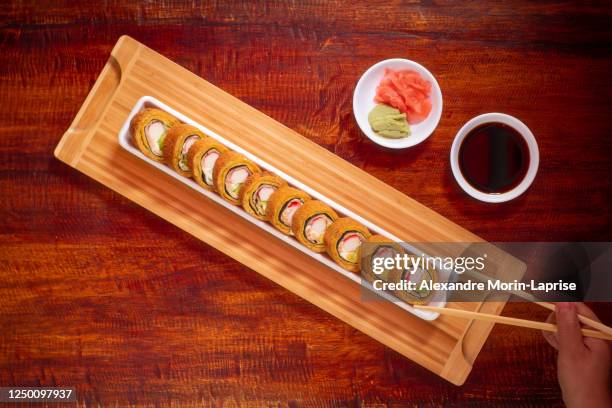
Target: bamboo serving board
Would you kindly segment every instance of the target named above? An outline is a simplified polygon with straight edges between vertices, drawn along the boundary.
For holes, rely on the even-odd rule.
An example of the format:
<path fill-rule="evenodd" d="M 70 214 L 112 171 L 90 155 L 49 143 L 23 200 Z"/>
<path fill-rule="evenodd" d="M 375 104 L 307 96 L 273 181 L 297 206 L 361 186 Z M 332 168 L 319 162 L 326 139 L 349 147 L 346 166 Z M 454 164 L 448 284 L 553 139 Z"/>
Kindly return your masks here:
<path fill-rule="evenodd" d="M 456 385 L 460 385 L 465 381 L 480 350 L 494 324 L 445 316 L 430 322 L 418 318 L 390 303 L 361 301 L 361 285 L 348 279 L 236 215 L 132 155 L 119 146 L 118 134 L 130 111 L 140 97 L 150 95 L 166 103 L 296 179 L 308 184 L 322 194 L 407 242 L 481 242 L 476 236 L 274 120 L 129 37 L 123 35 L 115 46 L 108 61 L 73 122 L 56 147 L 55 156 L 59 159 L 312 303 Z M 449 303 L 448 307 L 500 315 L 505 302 L 482 303 Z M 155 185 L 151 181 L 152 172 L 156 172 Z"/>

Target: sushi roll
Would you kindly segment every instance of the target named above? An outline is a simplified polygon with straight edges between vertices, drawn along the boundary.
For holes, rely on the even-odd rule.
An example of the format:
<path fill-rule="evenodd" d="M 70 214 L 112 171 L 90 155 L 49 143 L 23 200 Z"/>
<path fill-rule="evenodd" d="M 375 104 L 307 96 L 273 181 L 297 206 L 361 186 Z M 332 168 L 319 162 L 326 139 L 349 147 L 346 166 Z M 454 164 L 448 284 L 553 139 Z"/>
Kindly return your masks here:
<path fill-rule="evenodd" d="M 170 128 L 179 123 L 178 119 L 162 110 L 154 108 L 148 108 L 141 111 L 133 117 L 130 126 L 131 133 L 136 145 L 143 154 L 152 159 L 159 162 L 164 162 L 163 151 L 164 140 Z"/>
<path fill-rule="evenodd" d="M 216 140 L 210 137 L 207 137 L 197 141 L 189 150 L 188 155 L 188 162 L 192 170 L 194 180 L 203 187 L 208 190 L 214 190 L 213 170 L 216 162 L 220 155 L 228 151 L 228 149 L 222 144 Z"/>
<path fill-rule="evenodd" d="M 171 167 L 178 173 L 189 178 L 192 174 L 190 162 L 188 160 L 188 153 L 196 142 L 206 138 L 206 136 L 198 129 L 193 126 L 186 124 L 178 124 L 170 128 L 164 140 L 162 148 L 163 156 Z"/>
<path fill-rule="evenodd" d="M 327 230 L 324 236 L 324 241 L 327 253 L 334 261 L 347 270 L 354 272 L 359 272 L 360 268 L 359 255 L 359 249 L 364 241 L 368 239 L 371 235 L 367 228 L 351 218 L 346 217 L 337 219 Z"/>
<path fill-rule="evenodd" d="M 269 222 L 279 230 L 285 234 L 292 235 L 292 223 L 295 212 L 306 202 L 310 200 L 310 196 L 304 192 L 295 188 L 289 186 L 285 186 L 280 188 L 272 194 L 269 200 L 266 212 L 266 217 Z"/>
<path fill-rule="evenodd" d="M 331 208 L 323 202 L 316 200 L 310 200 L 297 209 L 293 217 L 292 224 L 292 231 L 298 241 L 315 252 L 325 252 L 324 236 L 327 229 L 338 217 L 337 213 Z"/>
<path fill-rule="evenodd" d="M 359 253 L 361 276 L 371 282 L 379 279 L 388 282 L 398 282 L 402 275 L 403 270 L 395 268 L 385 269 L 379 273 L 374 272 L 378 268 L 385 268 L 380 264 L 379 259 L 383 259 L 390 258 L 395 259 L 397 255 L 403 256 L 406 252 L 399 244 L 381 235 L 372 235 L 360 246 Z"/>
<path fill-rule="evenodd" d="M 415 282 L 416 290 L 391 290 L 388 292 L 403 301 L 412 304 L 420 304 L 425 303 L 431 298 L 433 291 L 420 288 L 420 283 L 425 280 L 436 282 L 436 271 L 432 268 L 417 268 L 415 271 L 413 261 L 414 255 L 408 253 L 400 244 L 380 235 L 373 235 L 362 244 L 360 249 L 361 269 L 361 273 L 362 277 L 371 283 L 378 279 L 388 283 L 398 283 L 402 281 L 408 281 Z M 408 262 L 405 266 L 403 259 L 400 263 L 400 269 L 395 261 L 392 268 L 386 269 L 381 273 L 377 274 L 374 271 L 374 263 L 376 258 L 396 258 L 397 254 L 402 257 L 407 257 Z"/>
<path fill-rule="evenodd" d="M 235 205 L 240 205 L 240 192 L 247 178 L 253 174 L 261 173 L 260 168 L 253 162 L 241 154 L 233 151 L 227 151 L 218 158 L 213 169 L 213 178 L 215 190 L 227 201 Z"/>
<path fill-rule="evenodd" d="M 421 286 L 422 281 L 426 281 L 430 282 L 429 287 L 431 288 L 433 283 L 436 283 L 437 275 L 436 269 L 430 266 L 427 268 L 417 268 L 415 271 L 412 263 L 409 268 L 402 271 L 400 279 L 413 282 L 415 283 L 415 290 L 403 290 L 405 291 L 397 290 L 393 291 L 393 294 L 400 299 L 408 303 L 415 304 L 423 304 L 428 302 L 432 298 L 435 291 L 429 289 Z"/>
<path fill-rule="evenodd" d="M 245 211 L 261 220 L 266 219 L 266 212 L 269 200 L 273 193 L 277 191 L 279 188 L 287 185 L 287 183 L 279 177 L 269 172 L 264 172 L 249 176 L 245 182 L 240 194 L 240 198 L 241 204 Z"/>

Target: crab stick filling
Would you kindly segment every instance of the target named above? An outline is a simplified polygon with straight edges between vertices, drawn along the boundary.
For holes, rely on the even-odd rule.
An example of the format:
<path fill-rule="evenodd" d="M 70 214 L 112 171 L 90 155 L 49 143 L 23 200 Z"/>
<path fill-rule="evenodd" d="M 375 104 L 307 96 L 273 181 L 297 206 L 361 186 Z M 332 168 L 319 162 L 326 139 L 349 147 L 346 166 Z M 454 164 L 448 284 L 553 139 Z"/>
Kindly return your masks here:
<path fill-rule="evenodd" d="M 196 141 L 200 139 L 200 137 L 196 135 L 192 135 L 187 137 L 184 142 L 181 150 L 179 162 L 179 167 L 184 171 L 188 171 L 189 167 L 187 161 L 187 155 L 189 150 Z"/>
<path fill-rule="evenodd" d="M 352 263 L 357 263 L 357 254 L 360 247 L 365 238 L 362 233 L 355 231 L 348 231 L 340 239 L 337 244 L 337 248 L 339 256 L 346 261 Z"/>
<path fill-rule="evenodd" d="M 226 176 L 225 183 L 225 187 L 226 191 L 232 198 L 237 199 L 239 195 L 240 189 L 246 180 L 251 174 L 251 173 L 247 166 L 243 165 L 232 168 L 228 171 Z"/>
<path fill-rule="evenodd" d="M 145 136 L 147 140 L 150 151 L 157 156 L 162 156 L 162 151 L 161 149 L 164 138 L 167 132 L 167 128 L 164 123 L 158 120 L 153 120 L 147 124 L 144 130 Z"/>
<path fill-rule="evenodd" d="M 286 203 L 284 208 L 281 212 L 279 217 L 281 222 L 286 226 L 291 227 L 293 217 L 297 209 L 303 205 L 303 199 L 295 198 L 290 200 Z"/>
<path fill-rule="evenodd" d="M 304 226 L 304 235 L 308 241 L 314 244 L 322 244 L 324 239 L 324 235 L 326 230 L 333 222 L 331 218 L 325 214 L 317 214 L 309 219 Z"/>
<path fill-rule="evenodd" d="M 213 185 L 213 172 L 214 166 L 216 162 L 220 155 L 219 151 L 216 149 L 211 149 L 204 153 L 201 159 L 202 178 L 207 185 Z"/>
<path fill-rule="evenodd" d="M 264 216 L 266 213 L 267 206 L 270 196 L 277 190 L 276 186 L 269 184 L 261 184 L 254 193 L 251 197 L 251 206 L 255 211 L 259 215 Z"/>
<path fill-rule="evenodd" d="M 377 248 L 372 257 L 372 263 L 374 263 L 375 259 L 382 258 L 384 259 L 389 258 L 395 258 L 396 254 L 395 250 L 387 246 L 381 246 Z"/>

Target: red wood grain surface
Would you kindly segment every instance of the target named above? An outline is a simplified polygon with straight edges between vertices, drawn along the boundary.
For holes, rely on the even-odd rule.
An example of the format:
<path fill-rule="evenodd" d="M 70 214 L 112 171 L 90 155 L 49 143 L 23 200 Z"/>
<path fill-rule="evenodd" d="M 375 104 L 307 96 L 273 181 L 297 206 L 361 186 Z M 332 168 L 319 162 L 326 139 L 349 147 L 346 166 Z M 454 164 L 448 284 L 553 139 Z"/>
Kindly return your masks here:
<path fill-rule="evenodd" d="M 87 405 L 228 406 L 378 406 L 485 404 L 561 405 L 556 377 L 555 354 L 536 331 L 496 326 L 463 387 L 457 388 L 65 165 L 53 158 L 53 149 L 78 110 L 119 36 L 126 33 L 489 241 L 612 240 L 612 189 L 611 84 L 612 8 L 604 4 L 580 2 L 334 2 L 196 2 L 192 4 L 105 2 L 86 1 L 62 3 L 20 2 L 0 4 L 0 386 L 74 385 L 80 402 Z M 445 99 L 440 127 L 426 142 L 410 150 L 388 151 L 362 137 L 352 116 L 352 90 L 361 73 L 378 60 L 403 56 L 423 63 L 438 79 Z M 528 193 L 510 203 L 490 206 L 467 197 L 452 179 L 448 158 L 452 139 L 461 125 L 474 116 L 492 110 L 519 116 L 533 131 L 541 148 L 540 172 Z M 508 304 L 504 315 L 544 320 L 547 312 L 529 304 Z M 612 320 L 609 304 L 592 305 L 605 322 Z"/>

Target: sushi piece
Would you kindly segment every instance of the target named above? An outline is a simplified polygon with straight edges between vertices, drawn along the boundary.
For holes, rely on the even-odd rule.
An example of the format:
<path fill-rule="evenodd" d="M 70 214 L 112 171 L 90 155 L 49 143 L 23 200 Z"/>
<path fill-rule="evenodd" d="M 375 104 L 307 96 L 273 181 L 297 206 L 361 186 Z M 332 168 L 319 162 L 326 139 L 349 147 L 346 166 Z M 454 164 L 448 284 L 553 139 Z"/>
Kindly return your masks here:
<path fill-rule="evenodd" d="M 245 182 L 240 194 L 240 199 L 242 207 L 250 214 L 261 220 L 265 219 L 269 200 L 273 193 L 277 191 L 279 188 L 287 185 L 287 183 L 279 177 L 269 172 L 264 172 L 249 176 Z"/>
<path fill-rule="evenodd" d="M 360 268 L 359 255 L 359 249 L 364 241 L 372 235 L 367 228 L 351 218 L 346 217 L 337 219 L 327 230 L 324 236 L 324 241 L 327 253 L 334 261 L 347 270 L 354 272 L 359 272 Z"/>
<path fill-rule="evenodd" d="M 413 263 L 414 255 L 407 253 L 405 249 L 398 243 L 380 235 L 373 235 L 362 244 L 360 249 L 361 271 L 361 276 L 372 284 L 376 280 L 381 280 L 388 283 L 399 283 L 403 281 L 415 282 L 416 290 L 389 290 L 388 292 L 403 301 L 412 304 L 419 304 L 426 303 L 432 296 L 433 291 L 428 290 L 420 287 L 421 282 L 425 280 L 435 282 L 436 276 L 436 271 L 432 268 L 415 268 Z M 375 263 L 377 258 L 391 258 L 395 259 L 398 255 L 402 257 L 398 269 L 398 264 L 394 261 L 392 268 L 385 269 L 380 273 L 376 273 Z M 406 257 L 408 262 L 404 265 L 403 257 Z M 378 263 L 379 268 L 382 265 Z"/>
<path fill-rule="evenodd" d="M 413 264 L 411 263 L 408 269 L 403 270 L 400 279 L 413 282 L 415 283 L 415 290 L 397 290 L 393 291 L 393 294 L 400 299 L 408 303 L 415 304 L 423 304 L 429 302 L 435 292 L 421 285 L 422 282 L 426 281 L 430 282 L 429 287 L 431 288 L 436 281 L 437 277 L 437 271 L 429 265 L 427 268 L 420 267 L 415 270 Z M 415 257 L 411 257 L 412 260 Z"/>
<path fill-rule="evenodd" d="M 361 270 L 361 275 L 370 282 L 380 279 L 386 282 L 398 282 L 402 275 L 403 270 L 394 267 L 389 269 L 385 268 L 382 264 L 383 260 L 389 258 L 395 259 L 397 255 L 403 256 L 406 252 L 399 244 L 381 235 L 371 235 L 361 246 L 359 250 L 359 258 L 361 262 L 360 266 Z M 384 269 L 382 272 L 378 270 L 379 268 Z"/>
<path fill-rule="evenodd" d="M 292 235 L 292 224 L 295 213 L 304 203 L 310 200 L 310 196 L 304 192 L 295 188 L 289 186 L 285 186 L 280 188 L 270 196 L 268 203 L 266 214 L 267 220 L 280 231 L 288 235 Z"/>
<path fill-rule="evenodd" d="M 207 137 L 197 141 L 189 150 L 188 155 L 188 162 L 192 170 L 194 180 L 205 189 L 210 190 L 214 190 L 213 170 L 216 162 L 219 157 L 228 150 L 225 146 L 216 140 L 210 137 Z"/>
<path fill-rule="evenodd" d="M 235 205 L 240 205 L 240 192 L 247 178 L 253 174 L 261 173 L 260 168 L 253 162 L 241 154 L 233 151 L 227 151 L 218 158 L 214 166 L 213 173 L 213 178 L 215 190 L 227 201 Z"/>
<path fill-rule="evenodd" d="M 178 124 L 170 128 L 164 140 L 162 148 L 163 156 L 171 167 L 178 173 L 186 177 L 190 177 L 192 173 L 190 162 L 188 160 L 188 153 L 196 142 L 201 140 L 207 138 L 200 130 L 193 126 L 186 124 Z"/>
<path fill-rule="evenodd" d="M 162 110 L 154 108 L 148 108 L 141 111 L 134 116 L 130 124 L 130 130 L 135 143 L 141 152 L 151 159 L 160 162 L 164 162 L 163 151 L 162 151 L 164 140 L 170 128 L 179 123 L 178 119 Z"/>
<path fill-rule="evenodd" d="M 338 217 L 337 213 L 331 208 L 323 202 L 316 200 L 310 200 L 297 209 L 293 217 L 292 224 L 292 231 L 298 241 L 315 252 L 325 252 L 324 236 L 327 229 Z"/>

